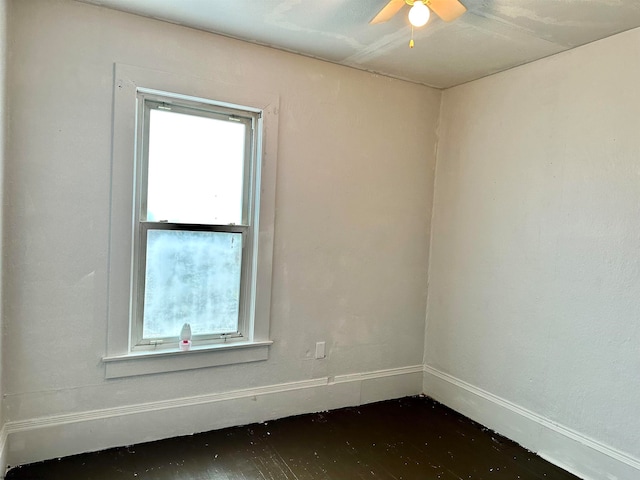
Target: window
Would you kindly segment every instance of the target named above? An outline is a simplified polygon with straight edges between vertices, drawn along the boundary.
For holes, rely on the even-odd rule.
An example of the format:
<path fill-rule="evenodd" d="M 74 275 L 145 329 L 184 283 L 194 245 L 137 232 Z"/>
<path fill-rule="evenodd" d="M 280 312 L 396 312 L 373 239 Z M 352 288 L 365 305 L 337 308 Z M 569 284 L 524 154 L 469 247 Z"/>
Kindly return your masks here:
<path fill-rule="evenodd" d="M 106 378 L 113 378 L 267 360 L 271 343 L 269 336 L 273 246 L 275 223 L 275 194 L 278 134 L 278 96 L 258 90 L 253 79 L 230 82 L 115 64 L 114 84 L 108 292 L 107 347 L 103 360 Z M 178 339 L 183 323 L 191 324 L 193 347 L 187 353 L 178 349 Z"/>
<path fill-rule="evenodd" d="M 254 132 L 260 123 L 260 114 L 254 111 L 227 108 L 199 99 L 186 100 L 138 89 L 137 168 L 133 281 L 131 314 L 132 350 L 176 348 L 183 323 L 190 324 L 194 345 L 246 339 L 250 322 L 252 299 L 255 288 L 254 256 L 256 239 L 254 233 L 258 192 L 256 174 L 256 142 Z"/>

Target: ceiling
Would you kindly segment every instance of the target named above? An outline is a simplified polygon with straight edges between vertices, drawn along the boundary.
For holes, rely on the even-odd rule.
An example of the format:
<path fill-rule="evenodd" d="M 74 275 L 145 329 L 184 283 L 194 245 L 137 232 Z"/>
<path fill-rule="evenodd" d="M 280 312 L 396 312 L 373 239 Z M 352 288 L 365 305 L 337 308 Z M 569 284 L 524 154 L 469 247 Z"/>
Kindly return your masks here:
<path fill-rule="evenodd" d="M 79 0 L 86 2 L 172 22 L 357 68 L 440 88 L 446 88 L 470 81 L 640 26 L 640 0 L 461 0 L 468 10 L 463 16 L 449 24 L 432 15 L 428 25 L 415 30 L 415 48 L 408 47 L 411 31 L 407 18 L 408 6 L 388 22 L 374 25 L 368 23 L 388 0 Z"/>

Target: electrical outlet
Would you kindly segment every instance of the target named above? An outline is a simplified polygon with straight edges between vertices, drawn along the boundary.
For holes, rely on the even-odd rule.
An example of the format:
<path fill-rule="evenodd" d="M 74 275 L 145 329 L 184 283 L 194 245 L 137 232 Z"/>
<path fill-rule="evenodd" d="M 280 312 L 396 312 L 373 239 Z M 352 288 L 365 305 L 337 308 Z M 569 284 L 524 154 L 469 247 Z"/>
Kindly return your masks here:
<path fill-rule="evenodd" d="M 316 345 L 315 358 L 317 359 L 321 359 L 326 357 L 325 350 L 325 342 L 317 342 Z"/>

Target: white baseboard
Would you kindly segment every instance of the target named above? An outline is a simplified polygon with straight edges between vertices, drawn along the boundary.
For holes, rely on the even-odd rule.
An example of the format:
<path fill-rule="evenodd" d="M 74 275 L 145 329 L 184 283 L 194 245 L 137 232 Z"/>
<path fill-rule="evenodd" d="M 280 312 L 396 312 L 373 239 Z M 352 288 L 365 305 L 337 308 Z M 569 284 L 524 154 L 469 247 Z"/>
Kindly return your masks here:
<path fill-rule="evenodd" d="M 289 416 L 363 404 L 422 393 L 423 365 L 407 367 L 293 382 L 256 388 L 188 397 L 162 401 L 9 422 L 5 426 L 6 464 L 13 466 L 69 455 L 167 438 L 274 419 Z M 0 436 L 0 448 L 4 444 Z"/>
<path fill-rule="evenodd" d="M 640 460 L 575 431 L 463 381 L 429 366 L 424 367 L 424 393 L 456 411 L 513 440 L 551 462 L 585 480 L 636 480 L 640 478 Z"/>
<path fill-rule="evenodd" d="M 0 429 L 0 479 L 5 478 L 5 473 L 7 469 L 7 444 L 8 446 L 7 438 L 8 438 L 7 434 L 7 430 L 4 424 Z"/>

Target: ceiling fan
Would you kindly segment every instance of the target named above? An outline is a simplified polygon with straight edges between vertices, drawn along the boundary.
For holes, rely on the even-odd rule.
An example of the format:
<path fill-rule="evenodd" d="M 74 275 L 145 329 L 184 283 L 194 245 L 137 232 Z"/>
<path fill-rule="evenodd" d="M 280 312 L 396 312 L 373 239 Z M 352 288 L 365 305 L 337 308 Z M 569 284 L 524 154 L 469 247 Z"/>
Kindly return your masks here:
<path fill-rule="evenodd" d="M 412 27 L 420 27 L 426 24 L 430 16 L 430 9 L 434 11 L 441 19 L 447 22 L 454 20 L 466 12 L 466 7 L 457 0 L 390 0 L 369 23 L 374 24 L 385 22 L 389 20 L 395 15 L 406 5 L 411 6 L 408 17 Z M 413 37 L 410 43 L 410 47 L 414 46 Z"/>

